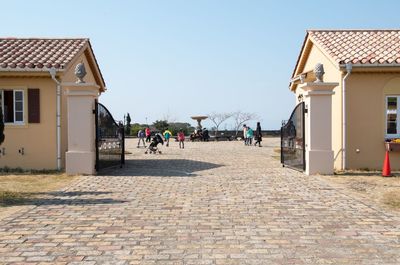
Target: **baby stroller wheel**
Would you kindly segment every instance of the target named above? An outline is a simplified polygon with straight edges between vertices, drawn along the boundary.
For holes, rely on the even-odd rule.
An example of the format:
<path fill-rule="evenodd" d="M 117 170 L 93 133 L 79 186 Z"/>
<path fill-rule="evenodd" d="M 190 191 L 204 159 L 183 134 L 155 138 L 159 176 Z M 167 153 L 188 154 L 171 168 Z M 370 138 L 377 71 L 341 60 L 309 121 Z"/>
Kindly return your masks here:
<path fill-rule="evenodd" d="M 160 151 L 159 151 L 158 150 L 159 154 L 163 153 Z"/>

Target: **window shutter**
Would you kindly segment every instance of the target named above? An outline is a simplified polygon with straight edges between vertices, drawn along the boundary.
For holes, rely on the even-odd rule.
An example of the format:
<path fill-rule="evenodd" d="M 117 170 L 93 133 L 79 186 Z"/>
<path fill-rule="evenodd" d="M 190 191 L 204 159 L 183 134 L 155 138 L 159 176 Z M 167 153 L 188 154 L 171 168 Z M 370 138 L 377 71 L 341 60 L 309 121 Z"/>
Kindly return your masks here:
<path fill-rule="evenodd" d="M 28 122 L 31 123 L 40 123 L 40 90 L 38 89 L 28 89 Z"/>

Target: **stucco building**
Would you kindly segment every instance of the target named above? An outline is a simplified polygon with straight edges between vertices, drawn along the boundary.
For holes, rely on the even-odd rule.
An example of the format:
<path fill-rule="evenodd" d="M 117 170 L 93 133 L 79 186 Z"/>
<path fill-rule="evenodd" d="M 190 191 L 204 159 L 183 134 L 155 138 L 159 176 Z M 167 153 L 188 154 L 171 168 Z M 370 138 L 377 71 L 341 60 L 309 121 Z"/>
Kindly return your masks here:
<path fill-rule="evenodd" d="M 384 140 L 390 138 L 400 138 L 400 30 L 308 30 L 290 82 L 290 88 L 296 95 L 296 102 L 302 101 L 302 92 L 299 88 L 299 84 L 316 80 L 312 69 L 318 63 L 322 63 L 325 69 L 324 82 L 339 82 L 338 86 L 334 88 L 334 94 L 332 98 L 332 148 L 334 152 L 334 166 L 336 170 L 347 169 L 381 169 L 385 153 Z M 400 169 L 400 152 L 391 152 L 391 164 L 393 169 Z"/>
<path fill-rule="evenodd" d="M 67 96 L 62 84 L 75 83 L 76 78 L 74 74 L 75 67 L 79 62 L 85 65 L 87 74 L 85 78 L 86 82 L 94 84 L 98 87 L 98 94 L 105 91 L 105 83 L 88 39 L 36 39 L 0 38 L 0 105 L 4 113 L 5 131 L 5 141 L 0 147 L 0 167 L 31 169 L 59 169 L 65 167 L 65 155 L 67 151 L 68 141 Z"/>

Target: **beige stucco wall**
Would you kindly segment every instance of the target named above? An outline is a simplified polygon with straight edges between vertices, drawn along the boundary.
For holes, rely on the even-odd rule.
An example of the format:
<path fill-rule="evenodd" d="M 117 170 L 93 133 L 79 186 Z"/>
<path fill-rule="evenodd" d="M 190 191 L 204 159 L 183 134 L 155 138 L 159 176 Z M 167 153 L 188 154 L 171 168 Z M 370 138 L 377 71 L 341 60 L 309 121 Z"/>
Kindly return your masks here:
<path fill-rule="evenodd" d="M 78 56 L 71 62 L 70 66 L 61 77 L 62 81 L 65 82 L 75 82 L 77 79 L 74 73 L 75 69 L 75 66 L 79 63 L 83 62 L 84 63 L 87 74 L 83 80 L 87 83 L 96 83 L 93 73 L 93 72 L 85 55 L 83 54 L 82 54 Z"/>
<path fill-rule="evenodd" d="M 4 167 L 30 169 L 57 169 L 56 148 L 56 84 L 47 73 L 40 73 L 41 77 L 33 75 L 29 76 L 18 73 L 11 76 L 6 76 L 3 72 L 0 76 L 0 89 L 4 88 L 9 89 L 24 89 L 24 105 L 24 125 L 5 125 L 5 141 L 0 147 L 5 149 L 5 155 L 0 155 L 0 168 Z M 28 107 L 27 88 L 40 88 L 40 123 L 28 124 Z M 85 55 L 81 54 L 71 63 L 71 67 L 63 73 L 58 73 L 57 78 L 62 82 L 75 82 L 76 79 L 74 74 L 75 66 L 78 62 L 83 62 L 86 67 L 87 74 L 85 78 L 85 82 L 95 82 L 93 74 Z M 65 168 L 65 154 L 67 150 L 68 143 L 67 138 L 67 102 L 65 93 L 65 89 L 62 88 L 61 119 L 61 143 L 62 167 Z M 18 154 L 19 148 L 24 148 L 25 155 Z"/>
<path fill-rule="evenodd" d="M 55 83 L 49 78 L 25 77 L 0 77 L 0 88 L 18 89 L 23 87 L 24 91 L 24 117 L 25 125 L 5 125 L 5 141 L 0 147 L 5 149 L 5 155 L 0 155 L 0 167 L 6 167 L 15 168 L 19 167 L 27 169 L 57 169 L 56 158 L 56 94 Z M 40 88 L 40 123 L 28 124 L 27 108 L 28 106 L 27 96 L 27 88 Z M 17 151 L 21 148 L 24 148 L 24 156 Z"/>
<path fill-rule="evenodd" d="M 88 83 L 95 83 L 95 79 L 86 57 L 84 54 L 77 56 L 75 60 L 71 63 L 69 68 L 67 68 L 64 74 L 60 76 L 61 83 L 76 82 L 76 77 L 74 73 L 75 67 L 78 63 L 82 62 L 84 63 L 87 74 L 84 79 Z M 62 101 L 61 114 L 62 112 L 61 119 L 61 143 L 62 165 L 63 169 L 65 166 L 65 154 L 68 150 L 68 130 L 67 107 L 67 97 L 65 93 L 66 92 L 64 87 L 62 87 Z"/>
<path fill-rule="evenodd" d="M 317 63 L 323 63 L 325 72 L 324 78 L 324 82 L 339 82 L 339 86 L 335 87 L 333 91 L 335 93 L 332 97 L 332 148 L 334 152 L 334 165 L 335 169 L 340 169 L 342 161 L 341 157 L 342 139 L 342 132 L 341 128 L 342 118 L 342 114 L 341 83 L 341 73 L 337 67 L 317 46 L 313 45 L 311 49 L 302 72 L 307 72 L 313 70 Z M 300 89 L 296 89 L 296 104 L 298 103 L 297 98 L 300 93 L 304 93 Z"/>
<path fill-rule="evenodd" d="M 385 153 L 384 143 L 385 135 L 385 95 L 400 95 L 400 73 L 361 73 L 353 72 L 349 78 L 347 84 L 347 113 L 348 125 L 347 162 L 348 168 L 357 169 L 382 169 L 382 165 Z M 395 152 L 391 152 L 390 156 L 392 169 L 400 170 L 400 153 Z M 357 148 L 361 151 L 359 153 L 355 152 Z"/>

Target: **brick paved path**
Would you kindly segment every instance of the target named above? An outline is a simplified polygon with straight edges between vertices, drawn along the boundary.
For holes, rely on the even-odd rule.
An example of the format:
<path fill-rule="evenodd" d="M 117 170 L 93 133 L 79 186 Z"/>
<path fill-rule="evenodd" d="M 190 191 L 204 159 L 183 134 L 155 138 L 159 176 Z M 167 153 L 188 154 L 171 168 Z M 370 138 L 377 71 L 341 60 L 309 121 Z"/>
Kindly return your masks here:
<path fill-rule="evenodd" d="M 179 150 L 175 142 L 160 155 L 144 155 L 142 149 L 135 148 L 136 141 L 130 140 L 129 146 L 133 154 L 129 156 L 126 168 L 109 172 L 107 176 L 86 176 L 66 190 L 51 194 L 33 206 L 0 222 L 0 263 L 87 264 L 294 264 L 400 264 L 400 225 L 399 218 L 355 199 L 332 187 L 317 177 L 307 177 L 294 171 L 281 167 L 278 160 L 271 158 L 276 140 L 267 139 L 266 148 L 246 147 L 237 142 L 199 143 L 187 143 L 187 149 Z"/>

